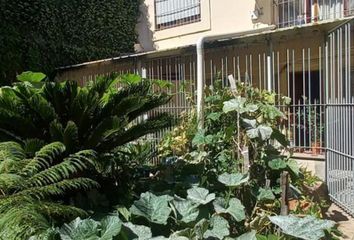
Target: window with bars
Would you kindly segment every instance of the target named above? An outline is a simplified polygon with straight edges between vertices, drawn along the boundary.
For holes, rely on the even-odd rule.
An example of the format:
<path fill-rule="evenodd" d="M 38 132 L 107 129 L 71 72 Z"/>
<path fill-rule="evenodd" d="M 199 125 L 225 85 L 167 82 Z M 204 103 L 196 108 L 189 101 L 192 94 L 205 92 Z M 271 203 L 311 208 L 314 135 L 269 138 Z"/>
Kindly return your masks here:
<path fill-rule="evenodd" d="M 201 17 L 201 7 L 200 0 L 155 0 L 155 14 L 156 30 L 161 30 L 178 26 L 196 22 L 200 21 Z"/>
<path fill-rule="evenodd" d="M 279 27 L 286 27 L 298 25 L 325 20 L 346 17 L 354 14 L 354 0 L 277 0 L 276 4 L 278 16 L 277 22 Z"/>

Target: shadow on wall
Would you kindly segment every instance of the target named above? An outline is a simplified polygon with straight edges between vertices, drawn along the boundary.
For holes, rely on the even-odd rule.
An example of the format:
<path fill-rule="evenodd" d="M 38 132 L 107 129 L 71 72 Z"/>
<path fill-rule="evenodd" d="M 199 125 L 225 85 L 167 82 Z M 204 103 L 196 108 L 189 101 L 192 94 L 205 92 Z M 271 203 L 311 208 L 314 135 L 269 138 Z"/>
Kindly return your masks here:
<path fill-rule="evenodd" d="M 136 29 L 138 36 L 138 42 L 135 46 L 135 51 L 138 52 L 144 52 L 149 51 L 156 50 L 156 47 L 154 43 L 154 37 L 153 35 L 151 22 L 153 22 L 149 15 L 148 6 L 144 3 L 143 2 L 140 6 L 140 15 Z"/>
<path fill-rule="evenodd" d="M 251 15 L 252 20 L 253 24 L 257 25 L 264 24 L 270 25 L 273 24 L 273 12 L 274 10 L 273 5 L 273 1 L 267 0 L 255 0 L 255 6 L 253 12 L 250 13 Z"/>

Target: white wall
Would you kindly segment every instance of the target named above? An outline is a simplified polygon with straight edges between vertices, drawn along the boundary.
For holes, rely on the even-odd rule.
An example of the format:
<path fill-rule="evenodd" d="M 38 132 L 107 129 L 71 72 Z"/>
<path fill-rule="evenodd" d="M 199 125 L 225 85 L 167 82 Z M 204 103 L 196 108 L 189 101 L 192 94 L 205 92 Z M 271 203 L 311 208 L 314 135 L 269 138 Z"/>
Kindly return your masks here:
<path fill-rule="evenodd" d="M 154 0 L 145 0 L 143 5 L 141 6 L 142 14 L 137 28 L 139 45 L 136 50 L 141 51 L 162 50 L 195 44 L 198 38 L 204 35 L 224 33 L 229 33 L 253 29 L 263 27 L 271 23 L 272 19 L 272 1 L 268 0 L 201 0 L 201 21 L 199 22 L 188 24 L 159 31 L 155 31 L 154 6 Z M 250 12 L 256 9 L 260 10 L 261 13 L 257 21 L 252 21 Z"/>

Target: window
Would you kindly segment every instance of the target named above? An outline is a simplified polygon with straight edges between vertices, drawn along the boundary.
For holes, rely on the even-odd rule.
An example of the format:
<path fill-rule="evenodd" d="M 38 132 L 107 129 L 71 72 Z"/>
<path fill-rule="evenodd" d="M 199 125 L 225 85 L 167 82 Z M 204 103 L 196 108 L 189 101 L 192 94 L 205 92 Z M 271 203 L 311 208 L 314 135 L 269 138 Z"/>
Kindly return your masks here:
<path fill-rule="evenodd" d="M 279 0 L 278 3 L 278 21 L 279 27 L 287 27 L 296 25 L 300 25 L 306 23 L 309 15 L 309 9 L 308 2 L 310 1 L 304 0 Z"/>
<path fill-rule="evenodd" d="M 354 14 L 354 0 L 276 0 L 278 21 L 277 22 L 279 27 L 287 27 L 291 26 L 300 25 L 307 23 L 315 22 L 323 20 L 340 18 L 352 15 Z"/>
<path fill-rule="evenodd" d="M 156 30 L 162 30 L 164 29 L 191 23 L 200 21 L 201 17 L 200 0 L 155 0 L 155 12 L 156 26 Z"/>

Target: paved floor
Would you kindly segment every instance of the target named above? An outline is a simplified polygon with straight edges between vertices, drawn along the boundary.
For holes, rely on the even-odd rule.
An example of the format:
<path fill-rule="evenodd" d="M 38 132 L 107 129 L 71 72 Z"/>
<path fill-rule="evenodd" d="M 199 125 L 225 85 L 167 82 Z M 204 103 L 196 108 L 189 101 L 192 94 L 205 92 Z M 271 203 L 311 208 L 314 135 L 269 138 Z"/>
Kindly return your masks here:
<path fill-rule="evenodd" d="M 336 222 L 339 224 L 338 228 L 343 234 L 342 240 L 354 240 L 354 218 L 350 217 L 347 213 L 334 204 L 332 204 L 328 210 L 326 216 L 327 214 L 327 218 Z"/>

